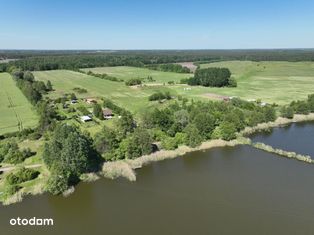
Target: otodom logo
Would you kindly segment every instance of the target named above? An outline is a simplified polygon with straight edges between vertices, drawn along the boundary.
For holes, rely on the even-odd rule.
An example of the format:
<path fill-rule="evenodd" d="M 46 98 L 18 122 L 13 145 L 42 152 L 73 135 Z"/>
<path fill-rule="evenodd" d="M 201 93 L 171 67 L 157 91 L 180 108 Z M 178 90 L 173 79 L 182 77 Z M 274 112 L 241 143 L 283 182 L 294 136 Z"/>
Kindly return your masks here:
<path fill-rule="evenodd" d="M 10 225 L 14 226 L 18 225 L 19 226 L 28 226 L 26 225 L 35 226 L 53 226 L 54 222 L 52 218 L 35 218 L 37 217 L 29 218 L 22 218 L 19 217 L 15 218 L 11 218 L 9 222 L 10 224 Z"/>

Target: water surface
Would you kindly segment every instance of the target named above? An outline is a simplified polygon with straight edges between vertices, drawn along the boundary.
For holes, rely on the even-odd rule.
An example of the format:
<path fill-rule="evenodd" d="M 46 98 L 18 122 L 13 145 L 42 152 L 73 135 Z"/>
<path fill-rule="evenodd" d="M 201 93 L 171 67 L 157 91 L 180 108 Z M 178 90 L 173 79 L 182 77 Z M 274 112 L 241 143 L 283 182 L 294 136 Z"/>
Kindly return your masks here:
<path fill-rule="evenodd" d="M 102 179 L 92 183 L 83 183 L 78 186 L 74 194 L 67 198 L 53 196 L 46 194 L 34 197 L 29 197 L 21 203 L 5 207 L 0 207 L 0 235 L 20 234 L 28 235 L 69 234 L 81 235 L 92 234 L 134 234 L 138 235 L 183 234 L 231 234 L 235 235 L 252 234 L 274 234 L 278 235 L 299 234 L 314 234 L 314 169 L 312 165 L 285 158 L 246 146 L 231 147 L 217 148 L 202 152 L 194 152 L 178 158 L 155 163 L 137 170 L 137 182 L 129 182 L 123 179 L 115 180 Z M 50 217 L 54 219 L 55 226 L 51 227 L 13 227 L 9 225 L 9 219 L 17 217 Z M 275 144 L 280 145 L 283 137 L 288 138 L 285 131 L 283 136 Z M 307 137 L 308 129 L 301 127 Z M 303 138 L 300 131 L 297 138 Z M 310 129 L 314 126 L 307 125 Z"/>
<path fill-rule="evenodd" d="M 261 142 L 272 146 L 278 148 L 288 151 L 293 151 L 301 154 L 308 155 L 312 156 L 314 159 L 314 122 L 309 122 L 307 123 L 294 123 L 288 126 L 275 128 L 270 131 L 261 132 L 251 136 L 250 138 L 255 142 Z"/>

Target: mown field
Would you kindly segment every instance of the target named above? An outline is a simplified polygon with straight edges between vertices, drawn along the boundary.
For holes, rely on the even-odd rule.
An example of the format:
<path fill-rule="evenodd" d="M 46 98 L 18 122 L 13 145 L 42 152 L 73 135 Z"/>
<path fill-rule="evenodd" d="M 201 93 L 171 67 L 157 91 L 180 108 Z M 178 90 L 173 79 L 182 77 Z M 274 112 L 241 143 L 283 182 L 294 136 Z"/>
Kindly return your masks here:
<path fill-rule="evenodd" d="M 15 83 L 11 77 L 8 73 L 0 73 L 0 114 L 1 112 L 0 121 L 0 134 L 17 131 L 22 128 L 34 127 L 37 125 L 38 119 L 37 115 L 34 109 L 19 89 L 17 88 Z"/>
<path fill-rule="evenodd" d="M 103 67 L 93 68 L 81 69 L 86 72 L 91 71 L 95 73 L 104 74 L 104 73 L 121 79 L 126 80 L 133 78 L 142 78 L 142 79 L 146 78 L 150 75 L 155 81 L 151 83 L 154 83 L 161 84 L 166 83 L 170 81 L 179 81 L 182 79 L 187 78 L 193 76 L 193 74 L 186 74 L 170 72 L 165 72 L 152 70 L 144 68 L 131 67 L 127 66 L 119 66 L 115 67 Z"/>
<path fill-rule="evenodd" d="M 230 69 L 233 76 L 237 79 L 238 87 L 234 88 L 192 88 L 191 95 L 201 95 L 207 92 L 230 96 L 238 96 L 245 99 L 259 99 L 271 103 L 285 104 L 293 100 L 305 99 L 309 93 L 314 93 L 314 62 L 262 62 L 240 61 L 228 61 L 226 62 L 221 62 L 206 64 L 202 64 L 200 68 L 213 67 L 226 67 Z"/>
<path fill-rule="evenodd" d="M 52 71 L 39 71 L 34 73 L 35 78 L 42 81 L 51 81 L 54 89 L 49 95 L 54 98 L 59 97 L 67 93 L 75 93 L 78 98 L 95 97 L 103 97 L 112 99 L 116 104 L 121 106 L 131 111 L 136 114 L 137 113 L 144 110 L 144 109 L 153 105 L 154 104 L 148 101 L 148 96 L 158 90 L 165 90 L 170 89 L 164 86 L 156 86 L 141 88 L 132 88 L 127 86 L 122 82 L 114 82 L 102 79 L 84 74 L 67 70 L 56 70 Z M 87 93 L 78 94 L 72 90 L 77 87 L 87 89 Z"/>

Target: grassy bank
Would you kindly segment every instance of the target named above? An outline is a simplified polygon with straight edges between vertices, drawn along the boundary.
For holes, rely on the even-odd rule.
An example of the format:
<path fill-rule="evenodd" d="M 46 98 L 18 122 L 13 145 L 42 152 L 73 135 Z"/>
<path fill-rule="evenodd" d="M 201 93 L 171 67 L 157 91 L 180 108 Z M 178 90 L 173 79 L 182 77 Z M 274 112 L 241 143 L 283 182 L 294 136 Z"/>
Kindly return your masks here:
<path fill-rule="evenodd" d="M 314 162 L 309 155 L 304 155 L 298 154 L 294 152 L 287 151 L 280 149 L 273 148 L 272 146 L 257 142 L 258 143 L 252 143 L 251 147 L 252 146 L 258 149 L 259 149 L 272 153 L 274 153 L 280 156 L 289 158 L 294 159 L 308 163 L 314 163 Z"/>
<path fill-rule="evenodd" d="M 147 155 L 134 159 L 121 160 L 113 162 L 107 162 L 103 164 L 102 173 L 106 178 L 114 179 L 120 177 L 124 177 L 131 181 L 136 181 L 136 174 L 134 170 L 142 167 L 146 165 L 154 162 L 161 161 L 167 159 L 171 159 L 188 154 L 186 153 L 197 151 L 209 149 L 216 147 L 235 146 L 241 144 L 248 144 L 247 139 L 241 137 L 232 141 L 216 140 L 212 140 L 202 143 L 199 147 L 193 148 L 186 146 L 180 146 L 175 150 L 168 150 L 170 151 L 163 150 Z"/>
<path fill-rule="evenodd" d="M 312 113 L 308 115 L 294 115 L 294 119 L 290 119 L 279 117 L 276 121 L 267 123 L 261 123 L 254 127 L 249 127 L 245 128 L 242 132 L 238 133 L 237 139 L 231 141 L 217 140 L 213 140 L 207 141 L 202 143 L 199 147 L 193 148 L 186 146 L 180 146 L 175 150 L 168 150 L 170 151 L 163 150 L 147 155 L 134 159 L 121 160 L 113 162 L 107 162 L 103 164 L 102 170 L 102 174 L 107 178 L 114 179 L 120 177 L 124 177 L 131 181 L 136 181 L 136 176 L 135 169 L 140 168 L 146 165 L 154 162 L 161 161 L 167 159 L 172 159 L 177 157 L 182 156 L 190 152 L 210 149 L 216 147 L 234 146 L 244 144 L 266 151 L 290 158 L 309 163 L 314 163 L 310 156 L 301 155 L 294 152 L 290 152 L 283 150 L 274 148 L 270 146 L 260 143 L 252 143 L 250 139 L 243 136 L 245 136 L 260 131 L 282 126 L 295 122 L 299 122 L 314 121 L 314 114 Z"/>
<path fill-rule="evenodd" d="M 299 122 L 314 121 L 314 113 L 311 113 L 307 115 L 296 114 L 292 119 L 289 119 L 280 117 L 275 120 L 274 122 L 262 123 L 259 124 L 253 127 L 246 127 L 242 132 L 241 130 L 240 134 L 245 136 L 248 135 L 264 130 L 270 129 L 275 127 L 279 127 L 287 125 L 291 123 Z"/>

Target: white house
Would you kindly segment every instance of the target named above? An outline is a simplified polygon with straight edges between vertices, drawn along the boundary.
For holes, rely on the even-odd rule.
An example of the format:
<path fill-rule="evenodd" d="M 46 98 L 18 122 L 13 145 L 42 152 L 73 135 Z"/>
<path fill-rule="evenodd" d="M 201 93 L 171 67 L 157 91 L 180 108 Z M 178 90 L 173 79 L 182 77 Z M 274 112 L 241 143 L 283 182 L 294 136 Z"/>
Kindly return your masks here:
<path fill-rule="evenodd" d="M 88 116 L 81 116 L 81 121 L 83 122 L 87 122 L 92 121 L 92 118 Z"/>

